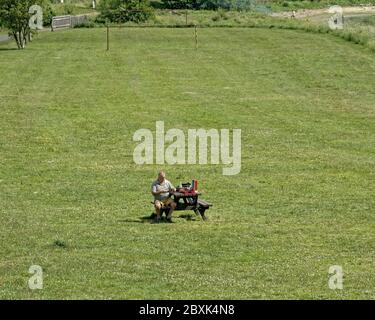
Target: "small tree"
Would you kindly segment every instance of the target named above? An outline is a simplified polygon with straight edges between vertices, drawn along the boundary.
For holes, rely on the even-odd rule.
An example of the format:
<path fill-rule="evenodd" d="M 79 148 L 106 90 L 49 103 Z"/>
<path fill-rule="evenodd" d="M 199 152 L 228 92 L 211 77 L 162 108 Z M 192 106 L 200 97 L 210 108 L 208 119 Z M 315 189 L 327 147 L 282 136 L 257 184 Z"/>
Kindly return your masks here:
<path fill-rule="evenodd" d="M 10 34 L 13 35 L 19 49 L 24 49 L 28 41 L 30 40 L 31 30 L 29 23 L 31 17 L 34 13 L 29 13 L 29 9 L 34 5 L 38 5 L 44 10 L 42 11 L 46 13 L 44 17 L 44 23 L 49 23 L 52 15 L 52 12 L 49 0 L 0 0 L 0 25 L 8 29 Z"/>
<path fill-rule="evenodd" d="M 0 0 L 0 17 L 1 23 L 4 27 L 8 29 L 10 34 L 12 34 L 16 42 L 19 49 L 23 49 L 28 41 L 28 37 L 30 32 L 29 21 L 30 18 L 29 9 L 33 4 L 32 4 L 31 0 Z"/>
<path fill-rule="evenodd" d="M 149 4 L 148 0 L 101 0 L 99 4 L 99 11 L 101 12 L 100 16 L 98 20 L 103 21 L 109 20 L 111 22 L 120 23 L 124 23 L 130 21 L 138 23 L 147 21 L 149 19 L 154 15 L 153 10 Z"/>

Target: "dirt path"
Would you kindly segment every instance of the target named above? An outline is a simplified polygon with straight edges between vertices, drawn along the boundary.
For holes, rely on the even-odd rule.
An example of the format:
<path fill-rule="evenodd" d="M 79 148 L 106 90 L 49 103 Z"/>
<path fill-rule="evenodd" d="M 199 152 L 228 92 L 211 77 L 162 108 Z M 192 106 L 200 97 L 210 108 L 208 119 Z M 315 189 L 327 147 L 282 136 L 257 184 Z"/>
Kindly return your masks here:
<path fill-rule="evenodd" d="M 295 17 L 298 18 L 304 18 L 318 15 L 329 14 L 329 8 L 325 8 L 321 9 L 301 9 L 296 11 L 295 13 Z M 343 7 L 343 12 L 347 14 L 354 13 L 360 14 L 361 13 L 374 13 L 375 15 L 375 6 L 370 5 L 372 6 L 359 6 L 347 7 Z M 271 14 L 271 16 L 278 17 L 291 17 L 292 13 L 291 11 L 287 12 L 280 12 Z"/>

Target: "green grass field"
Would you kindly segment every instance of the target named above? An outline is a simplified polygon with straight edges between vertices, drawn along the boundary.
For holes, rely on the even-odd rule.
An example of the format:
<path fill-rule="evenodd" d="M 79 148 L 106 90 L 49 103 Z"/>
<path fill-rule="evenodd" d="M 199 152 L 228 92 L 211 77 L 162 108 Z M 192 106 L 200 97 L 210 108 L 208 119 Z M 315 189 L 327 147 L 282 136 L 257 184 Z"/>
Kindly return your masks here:
<path fill-rule="evenodd" d="M 0 200 L 1 206 L 0 245 L 0 299 L 83 299 L 87 298 L 156 299 L 281 299 L 375 299 L 374 229 L 375 143 L 375 54 L 367 49 L 331 35 L 288 30 L 229 28 L 199 29 L 199 48 L 195 51 L 193 29 L 124 28 L 111 30 L 111 51 L 105 52 L 105 29 L 84 29 L 42 33 L 25 51 L 12 50 L 14 43 L 0 44 Z M 143 218 L 152 214 L 150 186 L 161 166 L 136 166 L 133 161 L 133 133 L 140 128 L 154 129 L 157 120 L 164 120 L 166 128 L 217 128 L 242 128 L 242 172 L 236 176 L 222 176 L 222 165 L 163 166 L 173 184 L 198 178 L 205 199 L 215 204 L 208 212 L 209 222 L 195 218 L 190 221 L 176 214 L 173 224 L 152 224 Z M 28 268 L 35 263 L 44 269 L 44 290 L 31 291 L 28 287 Z M 328 268 L 340 264 L 344 270 L 344 290 L 328 289 Z"/>

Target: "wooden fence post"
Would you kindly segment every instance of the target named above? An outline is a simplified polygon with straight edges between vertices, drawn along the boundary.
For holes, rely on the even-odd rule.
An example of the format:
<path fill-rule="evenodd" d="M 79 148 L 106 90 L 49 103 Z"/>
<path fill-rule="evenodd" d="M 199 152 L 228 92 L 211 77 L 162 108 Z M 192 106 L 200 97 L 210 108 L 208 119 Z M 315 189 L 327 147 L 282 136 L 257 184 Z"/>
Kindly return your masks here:
<path fill-rule="evenodd" d="M 198 49 L 198 38 L 197 29 L 197 25 L 195 25 L 195 49 Z"/>
<path fill-rule="evenodd" d="M 110 49 L 109 36 L 109 26 L 107 23 L 107 51 L 111 50 Z"/>

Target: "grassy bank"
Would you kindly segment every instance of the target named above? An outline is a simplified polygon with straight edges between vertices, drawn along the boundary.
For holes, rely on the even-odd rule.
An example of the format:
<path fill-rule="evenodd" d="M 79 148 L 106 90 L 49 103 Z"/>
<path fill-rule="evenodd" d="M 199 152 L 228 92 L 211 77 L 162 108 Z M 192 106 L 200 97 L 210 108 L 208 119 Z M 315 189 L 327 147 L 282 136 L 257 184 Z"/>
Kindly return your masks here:
<path fill-rule="evenodd" d="M 139 24 L 130 22 L 121 25 L 113 24 L 112 27 L 168 27 L 172 28 L 197 26 L 201 28 L 208 27 L 228 27 L 260 28 L 300 30 L 315 33 L 327 33 L 357 44 L 360 44 L 372 50 L 375 50 L 375 38 L 374 15 L 369 14 L 365 17 L 358 17 L 347 19 L 343 30 L 331 30 L 328 25 L 329 14 L 324 14 L 314 17 L 310 17 L 302 19 L 293 19 L 289 17 L 275 17 L 265 14 L 250 12 L 225 11 L 223 10 L 215 11 L 201 10 L 197 11 L 187 10 L 175 10 L 171 11 L 165 10 L 156 10 L 154 19 Z M 95 23 L 95 16 L 89 21 L 79 27 L 103 27 L 104 25 Z"/>

